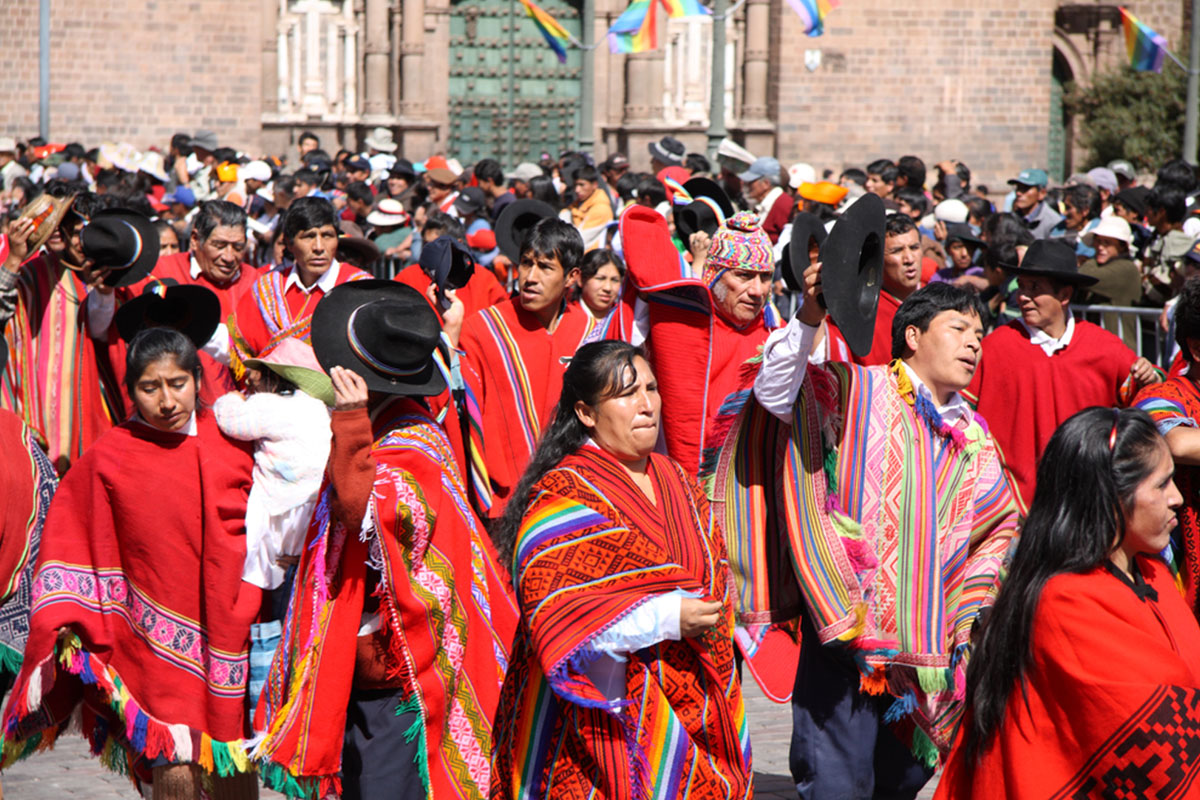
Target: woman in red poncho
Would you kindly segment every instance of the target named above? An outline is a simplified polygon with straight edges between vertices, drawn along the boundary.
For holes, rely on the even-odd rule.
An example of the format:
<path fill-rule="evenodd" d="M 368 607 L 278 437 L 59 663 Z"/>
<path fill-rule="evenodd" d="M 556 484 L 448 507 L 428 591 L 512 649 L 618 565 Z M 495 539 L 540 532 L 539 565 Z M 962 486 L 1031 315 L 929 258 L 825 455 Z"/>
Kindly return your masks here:
<path fill-rule="evenodd" d="M 658 437 L 661 402 L 653 373 L 639 350 L 624 342 L 602 341 L 580 347 L 567 370 L 556 413 L 494 534 L 501 557 L 514 565 L 514 580 L 522 615 L 496 716 L 491 795 L 492 800 L 639 800 L 643 798 L 729 800 L 753 797 L 751 762 L 740 683 L 734 669 L 732 583 L 721 533 L 702 490 L 679 463 L 653 452 Z"/>
<path fill-rule="evenodd" d="M 1166 444 L 1145 412 L 1093 407 L 1073 415 L 1052 435 L 1039 467 L 1034 498 L 1008 578 L 998 596 L 968 670 L 967 713 L 938 790 L 936 798 L 1083 798 L 1101 797 L 1194 798 L 1200 789 L 1196 742 L 1200 740 L 1200 630 L 1167 565 L 1156 555 L 1167 546 L 1181 497 L 1173 482 L 1174 466 Z"/>
<path fill-rule="evenodd" d="M 32 588 L 32 612 L 24 662 L 4 713 L 4 766 L 52 743 L 79 709 L 82 733 L 106 766 L 152 783 L 154 799 L 199 798 L 201 770 L 212 773 L 215 798 L 255 797 L 257 783 L 245 750 L 250 627 L 262 603 L 260 589 L 241 580 L 245 552 L 244 521 L 253 458 L 248 446 L 224 438 L 212 417 L 195 402 L 201 367 L 194 345 L 178 330 L 155 328 L 141 332 L 129 345 L 126 380 L 137 414 L 101 437 L 72 468 L 55 495 L 46 521 Z"/>

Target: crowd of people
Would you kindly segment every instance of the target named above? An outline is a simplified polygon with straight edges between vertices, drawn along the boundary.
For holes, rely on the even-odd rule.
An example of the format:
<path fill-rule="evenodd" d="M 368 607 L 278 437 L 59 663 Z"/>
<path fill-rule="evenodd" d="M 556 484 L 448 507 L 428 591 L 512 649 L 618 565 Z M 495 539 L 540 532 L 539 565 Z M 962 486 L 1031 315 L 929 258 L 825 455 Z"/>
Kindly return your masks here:
<path fill-rule="evenodd" d="M 251 158 L 208 131 L 177 135 L 162 149 L 0 140 L 0 493 L 0 670 L 5 686 L 2 769 L 80 729 L 94 754 L 159 800 L 256 797 L 260 782 L 293 798 L 752 798 L 754 769 L 741 680 L 793 709 L 790 767 L 800 798 L 914 798 L 941 767 L 938 798 L 1077 796 L 1187 797 L 1200 769 L 1190 746 L 1200 730 L 1200 328 L 1200 178 L 1186 161 L 1168 161 L 1150 181 L 1120 160 L 1051 186 L 1045 169 L 1023 169 L 994 195 L 962 163 L 905 157 L 823 172 L 722 142 L 713 162 L 667 135 L 636 155 L 569 152 L 515 165 L 400 153 L 389 129 L 377 128 L 355 153 L 302 133 L 295 152 Z M 1143 348 L 1139 325 L 1161 325 L 1172 351 Z M 1093 325 L 1072 308 L 1111 305 Z M 1162 309 L 1151 322 L 1130 307 Z"/>

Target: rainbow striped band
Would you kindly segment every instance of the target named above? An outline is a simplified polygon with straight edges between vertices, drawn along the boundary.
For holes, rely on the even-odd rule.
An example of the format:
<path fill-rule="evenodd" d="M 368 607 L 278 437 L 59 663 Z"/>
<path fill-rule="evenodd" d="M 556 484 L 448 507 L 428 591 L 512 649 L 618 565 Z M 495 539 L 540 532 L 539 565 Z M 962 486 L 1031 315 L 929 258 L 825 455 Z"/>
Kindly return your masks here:
<path fill-rule="evenodd" d="M 351 314 L 347 323 L 347 331 L 348 341 L 353 352 L 361 359 L 374 369 L 383 374 L 398 377 L 408 377 L 419 373 L 425 370 L 429 364 L 422 363 L 414 369 L 406 370 L 398 369 L 381 362 L 370 354 L 360 343 L 355 333 L 354 326 L 356 317 L 360 310 L 370 304 L 366 304 L 355 309 Z"/>
<path fill-rule="evenodd" d="M 136 247 L 133 255 L 126 263 L 118 265 L 111 265 L 115 269 L 123 269 L 131 267 L 138 259 L 142 253 L 143 245 L 142 237 L 136 228 L 128 222 L 121 221 L 133 234 L 136 243 Z"/>

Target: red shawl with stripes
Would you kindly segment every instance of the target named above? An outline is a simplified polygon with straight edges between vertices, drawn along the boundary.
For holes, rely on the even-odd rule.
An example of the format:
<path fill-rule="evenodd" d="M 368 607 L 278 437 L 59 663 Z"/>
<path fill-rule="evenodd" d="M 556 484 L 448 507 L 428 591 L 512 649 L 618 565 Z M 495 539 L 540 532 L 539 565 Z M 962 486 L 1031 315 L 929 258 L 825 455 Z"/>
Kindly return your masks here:
<path fill-rule="evenodd" d="M 702 490 L 672 460 L 653 454 L 648 461 L 656 498 L 651 503 L 617 460 L 588 445 L 539 480 L 519 534 L 513 563 L 522 619 L 497 718 L 492 797 L 567 800 L 658 797 L 737 798 L 752 796 L 751 760 L 740 686 L 734 671 L 732 638 L 734 597 L 719 526 L 715 524 Z M 585 667 L 599 655 L 589 647 L 594 638 L 648 598 L 680 589 L 725 603 L 720 625 L 704 638 L 660 642 L 627 657 L 625 699 L 609 703 L 586 675 Z"/>

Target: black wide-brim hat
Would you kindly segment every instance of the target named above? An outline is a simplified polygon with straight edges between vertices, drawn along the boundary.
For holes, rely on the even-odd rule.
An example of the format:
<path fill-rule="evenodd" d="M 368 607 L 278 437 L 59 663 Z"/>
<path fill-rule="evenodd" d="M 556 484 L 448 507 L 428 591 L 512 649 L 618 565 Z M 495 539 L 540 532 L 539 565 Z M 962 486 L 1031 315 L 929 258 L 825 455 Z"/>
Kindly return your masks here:
<path fill-rule="evenodd" d="M 220 322 L 221 313 L 220 302 L 215 293 L 205 287 L 197 285 L 180 285 L 169 279 L 148 282 L 141 295 L 121 305 L 113 318 L 120 336 L 126 343 L 144 328 L 167 327 L 180 331 L 199 348 L 205 345 L 212 337 Z"/>
<path fill-rule="evenodd" d="M 361 375 L 370 390 L 393 395 L 416 396 L 436 396 L 446 389 L 446 382 L 432 356 L 440 341 L 441 326 L 438 316 L 420 292 L 409 286 L 392 281 L 364 280 L 347 282 L 333 289 L 316 305 L 311 324 L 311 342 L 320 366 L 328 373 L 336 365 Z"/>
<path fill-rule="evenodd" d="M 442 235 L 422 247 L 419 263 L 422 268 L 430 277 L 440 290 L 457 289 L 465 287 L 474 274 L 475 260 L 469 249 L 448 235 Z"/>
<path fill-rule="evenodd" d="M 111 269 L 104 279 L 105 286 L 124 287 L 136 283 L 149 275 L 158 259 L 159 251 L 159 235 L 154 223 L 142 214 L 123 208 L 101 210 L 94 214 L 84 227 L 81 235 L 84 254 L 98 267 Z"/>
<path fill-rule="evenodd" d="M 516 200 L 505 206 L 496 222 L 495 233 L 498 247 L 505 256 L 515 263 L 520 260 L 520 250 L 527 233 L 543 218 L 555 218 L 557 214 L 552 206 L 544 202 L 530 198 Z"/>
<path fill-rule="evenodd" d="M 710 204 L 699 198 L 706 198 L 718 207 L 724 219 L 728 219 L 736 211 L 726 192 L 713 180 L 705 178 L 693 178 L 683 184 L 684 191 L 692 198 L 692 202 L 675 210 L 674 217 L 677 234 L 686 247 L 692 234 L 702 230 L 712 236 L 719 227 L 722 221 Z"/>
<path fill-rule="evenodd" d="M 868 193 L 859 198 L 837 221 L 822 246 L 820 253 L 822 265 L 821 280 L 825 306 L 855 355 L 864 356 L 871 351 L 880 291 L 882 287 L 886 212 L 882 200 L 876 195 Z M 793 256 L 797 248 L 792 247 Z"/>
<path fill-rule="evenodd" d="M 1046 277 L 1068 285 L 1081 286 L 1091 286 L 1097 282 L 1099 278 L 1079 273 L 1075 249 L 1060 240 L 1049 239 L 1034 241 L 1027 249 L 1020 266 L 1005 266 L 1006 271 L 1015 275 L 1023 274 Z"/>
<path fill-rule="evenodd" d="M 800 212 L 793 217 L 790 241 L 785 245 L 784 264 L 781 277 L 791 292 L 803 292 L 803 273 L 810 265 L 809 252 L 811 240 L 815 240 L 820 248 L 828 236 L 824 223 L 814 213 Z"/>

